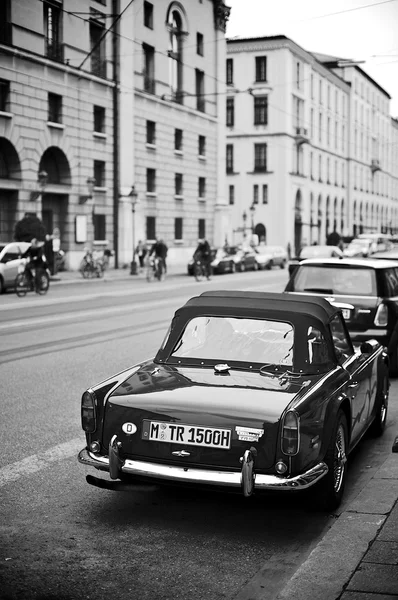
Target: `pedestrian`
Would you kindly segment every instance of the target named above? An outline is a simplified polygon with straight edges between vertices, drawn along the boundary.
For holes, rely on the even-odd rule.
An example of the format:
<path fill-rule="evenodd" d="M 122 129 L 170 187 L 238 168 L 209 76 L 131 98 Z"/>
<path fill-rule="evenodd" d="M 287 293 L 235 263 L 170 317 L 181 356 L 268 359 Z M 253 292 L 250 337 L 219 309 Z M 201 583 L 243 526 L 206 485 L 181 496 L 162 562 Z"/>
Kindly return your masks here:
<path fill-rule="evenodd" d="M 142 271 L 144 269 L 145 259 L 145 258 L 147 254 L 147 248 L 145 243 L 140 240 L 139 239 L 135 252 L 138 257 L 139 261 L 140 270 Z"/>
<path fill-rule="evenodd" d="M 107 248 L 104 250 L 103 257 L 104 270 L 107 270 L 109 267 L 110 258 L 112 255 L 112 251 L 108 248 Z"/>
<path fill-rule="evenodd" d="M 53 248 L 53 238 L 51 235 L 47 234 L 46 233 L 43 250 L 44 248 L 44 254 L 50 270 L 50 272 L 53 276 L 55 273 L 55 254 Z"/>

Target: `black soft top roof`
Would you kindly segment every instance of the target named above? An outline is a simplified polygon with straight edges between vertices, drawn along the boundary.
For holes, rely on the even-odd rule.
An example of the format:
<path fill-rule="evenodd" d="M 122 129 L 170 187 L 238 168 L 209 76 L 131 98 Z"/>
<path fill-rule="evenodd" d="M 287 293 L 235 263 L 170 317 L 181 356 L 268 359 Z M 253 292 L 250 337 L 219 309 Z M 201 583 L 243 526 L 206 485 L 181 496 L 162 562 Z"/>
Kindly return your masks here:
<path fill-rule="evenodd" d="M 279 311 L 285 314 L 290 312 L 299 313 L 305 315 L 313 316 L 323 321 L 329 321 L 332 316 L 338 311 L 337 307 L 333 306 L 326 300 L 322 297 L 302 294 L 297 295 L 284 292 L 280 293 L 241 291 L 219 291 L 204 292 L 200 296 L 191 298 L 184 306 L 200 307 L 205 310 L 210 306 L 213 310 L 216 308 L 231 308 L 242 309 L 246 315 L 251 310 L 269 312 Z"/>
<path fill-rule="evenodd" d="M 167 360 L 189 321 L 197 316 L 221 316 L 278 320 L 292 323 L 296 331 L 296 343 L 299 350 L 298 354 L 305 354 L 305 349 L 300 347 L 300 340 L 306 341 L 308 327 L 313 324 L 327 335 L 327 325 L 331 319 L 340 309 L 332 305 L 322 297 L 308 295 L 288 293 L 277 293 L 242 291 L 228 291 L 207 292 L 192 298 L 176 311 L 171 324 L 168 338 L 155 357 L 155 362 L 163 362 Z"/>

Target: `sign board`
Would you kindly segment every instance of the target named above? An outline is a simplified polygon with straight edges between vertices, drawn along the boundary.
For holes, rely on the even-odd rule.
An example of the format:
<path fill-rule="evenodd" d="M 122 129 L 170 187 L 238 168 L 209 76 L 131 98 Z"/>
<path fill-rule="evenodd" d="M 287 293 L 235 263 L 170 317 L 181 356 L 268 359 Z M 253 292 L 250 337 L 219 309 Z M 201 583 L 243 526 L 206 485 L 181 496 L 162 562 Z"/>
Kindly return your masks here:
<path fill-rule="evenodd" d="M 75 239 L 76 243 L 83 243 L 87 242 L 87 216 L 85 215 L 77 215 L 75 218 Z"/>

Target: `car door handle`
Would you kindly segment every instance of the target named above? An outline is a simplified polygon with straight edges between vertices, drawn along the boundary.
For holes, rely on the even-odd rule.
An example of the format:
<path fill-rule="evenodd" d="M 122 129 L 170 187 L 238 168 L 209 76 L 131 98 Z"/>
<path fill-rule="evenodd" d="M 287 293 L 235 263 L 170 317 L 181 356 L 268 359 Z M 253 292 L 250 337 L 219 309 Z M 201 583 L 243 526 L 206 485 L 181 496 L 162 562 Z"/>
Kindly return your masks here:
<path fill-rule="evenodd" d="M 359 383 L 355 381 L 351 382 L 353 383 L 348 384 L 348 388 L 354 388 L 358 387 Z"/>

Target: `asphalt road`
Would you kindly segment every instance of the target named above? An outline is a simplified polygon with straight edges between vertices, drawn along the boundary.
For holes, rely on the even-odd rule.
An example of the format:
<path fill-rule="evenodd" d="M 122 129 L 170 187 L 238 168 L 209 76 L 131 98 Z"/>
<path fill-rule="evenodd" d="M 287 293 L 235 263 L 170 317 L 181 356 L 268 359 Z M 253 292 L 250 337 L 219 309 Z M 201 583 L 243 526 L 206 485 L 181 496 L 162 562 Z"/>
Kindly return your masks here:
<path fill-rule="evenodd" d="M 85 443 L 80 424 L 80 397 L 85 388 L 145 358 L 152 356 L 163 339 L 173 313 L 186 299 L 206 289 L 247 289 L 281 291 L 286 281 L 286 270 L 218 276 L 211 282 L 196 283 L 186 276 L 148 285 L 145 281 L 100 282 L 89 284 L 53 285 L 45 298 L 29 295 L 21 300 L 9 293 L 0 298 L 1 457 L 0 462 L 0 600 L 76 600 L 80 599 L 205 600 L 270 600 L 291 576 L 333 523 L 336 516 L 311 512 L 303 497 L 290 494 L 275 494 L 247 499 L 240 496 L 158 488 L 142 492 L 117 493 L 93 488 L 85 482 L 86 468 L 78 464 L 75 456 Z M 397 430 L 398 412 L 395 401 L 398 385 L 393 381 L 387 430 L 380 440 L 365 439 L 350 461 L 345 499 L 340 512 L 355 498 L 380 464 L 386 459 Z"/>

